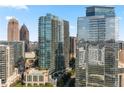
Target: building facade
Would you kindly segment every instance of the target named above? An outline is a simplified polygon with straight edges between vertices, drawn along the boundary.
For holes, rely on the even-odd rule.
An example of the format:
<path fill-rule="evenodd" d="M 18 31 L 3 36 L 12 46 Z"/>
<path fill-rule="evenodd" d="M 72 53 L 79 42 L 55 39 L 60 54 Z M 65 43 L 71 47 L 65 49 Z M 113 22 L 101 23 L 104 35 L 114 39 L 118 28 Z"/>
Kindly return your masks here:
<path fill-rule="evenodd" d="M 17 80 L 15 78 L 17 77 L 17 73 L 15 72 L 14 63 L 14 48 L 12 46 L 6 45 L 0 45 L 0 72 L 1 86 L 9 86 L 13 83 L 15 82 L 14 79 Z"/>
<path fill-rule="evenodd" d="M 26 52 L 25 55 L 26 60 L 25 61 L 25 68 L 27 69 L 28 68 L 35 67 L 36 62 L 35 64 L 36 56 L 35 52 Z"/>
<path fill-rule="evenodd" d="M 118 42 L 119 46 L 118 55 L 119 59 L 118 64 L 118 77 L 119 87 L 124 87 L 124 42 L 122 41 L 120 41 Z"/>
<path fill-rule="evenodd" d="M 49 82 L 49 74 L 48 70 L 41 70 L 33 69 L 29 69 L 29 70 L 25 72 L 24 77 L 24 81 L 27 87 L 29 85 L 35 86 L 35 85 L 39 86 L 41 84 L 46 85 L 44 84 Z"/>
<path fill-rule="evenodd" d="M 69 36 L 69 22 L 65 20 L 63 21 L 64 23 L 64 56 L 65 64 L 65 68 L 68 69 L 69 67 L 69 52 L 70 48 L 69 45 L 70 47 Z"/>
<path fill-rule="evenodd" d="M 76 65 L 77 74 L 76 75 L 76 86 L 80 86 L 87 87 L 85 86 L 94 87 L 117 87 L 118 85 L 118 53 L 118 46 L 115 42 L 107 41 L 105 42 L 100 42 L 102 43 L 94 42 L 83 42 L 79 44 L 80 48 L 78 48 L 77 62 Z"/>
<path fill-rule="evenodd" d="M 9 41 L 11 42 L 4 41 L 0 41 L 0 44 L 13 46 L 14 50 L 14 58 L 15 56 L 14 60 L 14 64 L 17 65 L 20 58 L 23 57 L 24 59 L 25 53 L 24 55 L 25 47 L 24 49 L 25 46 L 24 41 L 17 41 L 19 42 L 15 41 Z"/>
<path fill-rule="evenodd" d="M 19 33 L 20 35 L 19 30 L 19 25 L 18 21 L 14 18 L 13 18 L 9 20 L 8 25 L 8 41 L 19 41 L 20 37 L 19 39 L 20 36 Z"/>
<path fill-rule="evenodd" d="M 70 61 L 72 58 L 76 58 L 76 37 L 70 37 L 70 46 L 69 57 Z"/>
<path fill-rule="evenodd" d="M 87 10 L 87 13 L 85 17 L 78 17 L 77 26 L 77 35 L 79 40 L 82 39 L 84 39 L 86 41 L 101 41 L 105 40 L 106 41 L 112 39 L 117 41 L 118 39 L 118 31 L 119 25 L 118 27 L 119 21 L 118 17 L 115 16 L 115 14 L 114 7 L 106 7 L 98 6 L 94 6 L 92 7 L 87 7 L 86 12 Z M 111 12 L 112 13 L 108 13 L 110 10 Z M 108 14 L 106 14 L 107 12 Z"/>
<path fill-rule="evenodd" d="M 114 87 L 118 86 L 118 44 L 115 42 L 118 41 L 118 19 L 115 14 L 114 7 L 100 6 L 92 6 L 86 8 L 86 16 L 84 17 L 78 17 L 77 26 L 77 50 L 76 69 L 76 86 L 82 86 L 87 87 L 85 86 L 102 87 Z"/>
<path fill-rule="evenodd" d="M 29 50 L 29 32 L 25 24 L 23 24 L 20 30 L 20 41 L 24 41 L 25 43 L 25 52 L 28 52 Z"/>
<path fill-rule="evenodd" d="M 69 25 L 68 21 L 62 20 L 61 21 L 58 17 L 51 14 L 47 14 L 46 16 L 41 16 L 39 19 L 39 53 L 38 58 L 39 56 L 38 63 L 39 61 L 39 66 L 42 68 L 50 69 L 51 73 L 52 72 L 56 70 L 60 70 L 64 69 L 68 62 L 69 58 L 69 49 L 68 51 L 69 45 L 68 47 L 69 41 Z"/>
<path fill-rule="evenodd" d="M 119 52 L 119 56 L 118 69 L 118 75 L 119 81 L 118 79 L 119 83 L 119 87 L 124 87 L 124 50 L 123 49 L 118 51 Z"/>

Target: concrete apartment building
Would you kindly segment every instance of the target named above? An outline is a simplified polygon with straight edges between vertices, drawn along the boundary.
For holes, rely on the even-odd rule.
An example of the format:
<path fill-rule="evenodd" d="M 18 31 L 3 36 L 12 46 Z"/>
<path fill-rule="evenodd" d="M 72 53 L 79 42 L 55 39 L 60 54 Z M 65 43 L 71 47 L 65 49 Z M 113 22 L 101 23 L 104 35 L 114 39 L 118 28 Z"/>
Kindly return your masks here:
<path fill-rule="evenodd" d="M 0 81 L 2 87 L 3 86 L 7 86 L 8 87 L 9 86 L 16 81 L 19 77 L 17 69 L 14 68 L 14 48 L 12 46 L 4 45 L 0 45 L 0 75 L 1 83 Z"/>

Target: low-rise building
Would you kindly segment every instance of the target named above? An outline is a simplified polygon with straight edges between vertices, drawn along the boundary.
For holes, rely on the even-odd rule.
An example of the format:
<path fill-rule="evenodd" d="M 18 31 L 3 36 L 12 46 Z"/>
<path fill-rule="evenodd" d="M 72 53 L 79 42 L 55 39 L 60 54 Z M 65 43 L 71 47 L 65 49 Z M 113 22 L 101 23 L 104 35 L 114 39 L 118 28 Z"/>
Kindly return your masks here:
<path fill-rule="evenodd" d="M 44 84 L 49 82 L 49 71 L 47 70 L 40 70 L 32 68 L 26 71 L 24 76 L 25 78 L 24 82 L 26 85 L 27 87 L 29 83 L 31 85 L 33 85 L 31 86 L 36 85 Z"/>

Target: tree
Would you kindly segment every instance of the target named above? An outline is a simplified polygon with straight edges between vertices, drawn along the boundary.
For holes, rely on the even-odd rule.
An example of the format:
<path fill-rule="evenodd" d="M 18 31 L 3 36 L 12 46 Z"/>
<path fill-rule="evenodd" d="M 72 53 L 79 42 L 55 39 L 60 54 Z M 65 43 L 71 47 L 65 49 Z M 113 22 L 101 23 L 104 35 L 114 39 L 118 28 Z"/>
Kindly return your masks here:
<path fill-rule="evenodd" d="M 49 83 L 45 83 L 45 87 L 53 87 L 53 84 Z"/>
<path fill-rule="evenodd" d="M 75 69 L 75 58 L 74 57 L 70 59 L 72 60 L 69 61 L 69 66 L 73 69 Z"/>

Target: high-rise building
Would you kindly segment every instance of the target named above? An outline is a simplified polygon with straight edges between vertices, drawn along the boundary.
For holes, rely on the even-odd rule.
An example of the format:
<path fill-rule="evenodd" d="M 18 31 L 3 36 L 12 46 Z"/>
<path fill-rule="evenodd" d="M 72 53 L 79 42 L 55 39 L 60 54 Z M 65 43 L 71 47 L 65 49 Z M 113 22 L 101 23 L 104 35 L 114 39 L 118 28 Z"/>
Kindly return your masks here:
<path fill-rule="evenodd" d="M 4 45 L 0 45 L 0 76 L 1 82 L 3 86 L 6 85 L 7 82 L 9 77 L 13 75 L 14 71 L 14 50 L 12 46 Z"/>
<path fill-rule="evenodd" d="M 9 20 L 8 25 L 8 41 L 19 41 L 20 38 L 18 37 L 20 37 L 19 32 L 19 25 L 18 21 L 14 18 L 13 18 Z"/>
<path fill-rule="evenodd" d="M 69 51 L 70 47 L 68 46 L 70 46 L 69 37 L 69 22 L 65 20 L 63 21 L 64 23 L 64 56 L 65 64 L 65 68 L 68 69 L 69 67 Z M 60 33 L 60 35 L 61 35 L 61 34 Z"/>
<path fill-rule="evenodd" d="M 86 16 L 100 16 L 103 15 L 101 16 L 111 17 L 115 17 L 115 12 L 114 7 L 106 6 L 89 6 L 91 7 L 87 7 L 86 10 Z"/>
<path fill-rule="evenodd" d="M 70 61 L 72 58 L 76 58 L 76 37 L 70 37 L 70 46 L 69 57 Z"/>
<path fill-rule="evenodd" d="M 20 41 L 24 41 L 25 43 L 25 52 L 28 52 L 29 50 L 29 32 L 25 24 L 23 24 L 20 30 Z"/>
<path fill-rule="evenodd" d="M 39 46 L 38 50 L 39 48 L 38 60 L 39 66 L 44 69 L 44 68 L 46 69 L 50 69 L 51 73 L 52 72 L 56 70 L 61 70 L 65 68 L 65 66 L 67 66 L 69 59 L 69 44 L 68 46 L 69 42 L 69 25 L 68 21 L 62 20 L 61 21 L 58 17 L 51 14 L 47 14 L 46 16 L 41 16 L 39 19 Z"/>
<path fill-rule="evenodd" d="M 117 42 L 118 38 L 118 26 L 119 28 L 118 23 L 119 25 L 118 17 L 115 16 L 115 14 L 114 7 L 97 6 L 96 6 L 90 6 L 92 7 L 87 7 L 86 12 L 87 10 L 86 16 L 84 17 L 78 17 L 77 26 L 77 32 L 78 40 L 81 40 L 82 39 L 86 41 L 96 41 L 111 40 L 109 39 L 116 40 Z"/>
<path fill-rule="evenodd" d="M 114 87 L 118 86 L 118 71 L 117 73 L 118 67 L 118 45 L 116 42 L 118 39 L 118 19 L 115 14 L 114 7 L 106 6 L 92 6 L 86 8 L 86 17 L 78 17 L 77 26 L 77 51 L 76 70 L 76 86 L 98 86 L 102 87 L 106 86 L 110 87 Z"/>
<path fill-rule="evenodd" d="M 6 45 L 13 46 L 14 50 L 14 58 L 15 56 L 14 61 L 14 65 L 17 65 L 20 58 L 23 57 L 24 59 L 24 55 L 25 47 L 24 49 L 25 46 L 24 41 L 17 41 L 19 42 L 15 41 L 10 41 L 12 42 L 4 41 L 0 41 L 0 44 Z"/>
<path fill-rule="evenodd" d="M 118 55 L 118 45 L 114 42 L 108 41 L 104 42 L 104 41 L 99 43 L 91 41 L 93 42 L 88 41 L 90 42 L 82 42 L 79 44 L 80 48 L 78 48 L 77 58 L 76 69 L 76 86 L 84 86 L 103 87 L 107 86 L 110 87 L 114 87 L 118 86 Z"/>

